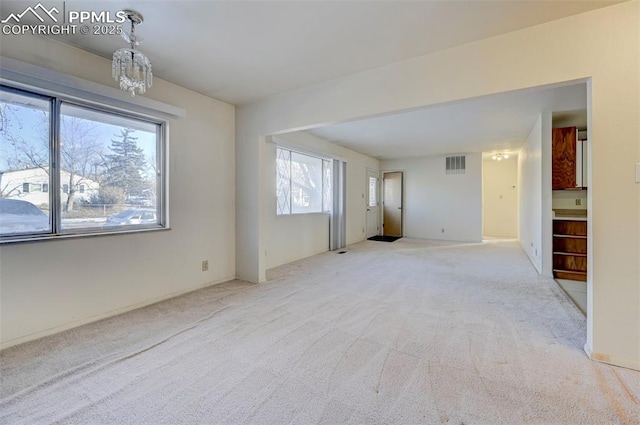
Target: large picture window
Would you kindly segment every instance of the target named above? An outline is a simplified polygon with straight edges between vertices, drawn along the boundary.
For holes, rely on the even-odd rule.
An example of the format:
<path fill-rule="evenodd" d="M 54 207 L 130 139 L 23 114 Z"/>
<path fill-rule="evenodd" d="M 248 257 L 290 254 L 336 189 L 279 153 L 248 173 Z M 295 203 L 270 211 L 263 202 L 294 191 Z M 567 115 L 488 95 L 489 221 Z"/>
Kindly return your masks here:
<path fill-rule="evenodd" d="M 165 184 L 161 165 L 164 157 L 164 122 L 86 105 L 53 96 L 45 96 L 1 85 L 0 90 L 0 241 L 13 241 L 28 238 L 90 233 L 111 233 L 115 231 L 162 228 Z"/>
<path fill-rule="evenodd" d="M 316 157 L 277 147 L 276 151 L 277 173 L 276 191 L 277 197 L 277 215 L 308 213 L 327 212 L 331 210 L 331 161 Z"/>

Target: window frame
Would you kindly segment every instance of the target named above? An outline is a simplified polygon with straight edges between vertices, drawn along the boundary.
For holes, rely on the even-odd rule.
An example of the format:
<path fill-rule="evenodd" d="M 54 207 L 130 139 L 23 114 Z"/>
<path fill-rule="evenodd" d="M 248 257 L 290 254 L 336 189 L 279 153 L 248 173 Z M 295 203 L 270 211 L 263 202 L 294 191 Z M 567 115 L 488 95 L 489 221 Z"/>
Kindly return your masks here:
<path fill-rule="evenodd" d="M 275 154 L 276 168 L 276 202 L 275 209 L 276 217 L 280 217 L 296 215 L 321 214 L 331 214 L 332 202 L 325 202 L 325 164 L 329 164 L 333 173 L 332 159 L 324 156 L 303 151 L 284 145 L 276 144 Z M 294 153 L 300 155 L 321 160 L 320 179 L 321 183 L 320 194 L 320 211 L 294 212 L 293 204 L 292 177 L 291 167 L 292 159 Z M 289 152 L 288 158 L 289 166 L 289 193 L 288 212 L 279 212 L 278 201 L 278 186 L 279 182 L 278 171 L 278 149 Z M 331 186 L 333 186 L 333 174 L 331 174 Z"/>
<path fill-rule="evenodd" d="M 54 170 L 46 184 L 48 188 L 50 211 L 50 230 L 45 233 L 26 233 L 15 235 L 0 235 L 0 244 L 64 239 L 82 237 L 111 235 L 170 230 L 168 216 L 168 201 L 169 181 L 168 176 L 169 120 L 158 115 L 137 112 L 135 107 L 127 108 L 112 105 L 105 101 L 110 98 L 100 98 L 100 101 L 93 100 L 89 93 L 86 99 L 43 88 L 24 84 L 0 78 L 0 90 L 16 93 L 24 96 L 43 99 L 49 101 L 49 169 Z M 159 222 L 152 224 L 129 225 L 121 228 L 91 228 L 64 230 L 62 226 L 61 213 L 61 192 L 63 188 L 60 179 L 60 163 L 61 142 L 60 138 L 62 110 L 63 104 L 87 109 L 91 111 L 153 124 L 156 129 L 156 165 L 159 175 L 157 179 L 155 213 Z"/>

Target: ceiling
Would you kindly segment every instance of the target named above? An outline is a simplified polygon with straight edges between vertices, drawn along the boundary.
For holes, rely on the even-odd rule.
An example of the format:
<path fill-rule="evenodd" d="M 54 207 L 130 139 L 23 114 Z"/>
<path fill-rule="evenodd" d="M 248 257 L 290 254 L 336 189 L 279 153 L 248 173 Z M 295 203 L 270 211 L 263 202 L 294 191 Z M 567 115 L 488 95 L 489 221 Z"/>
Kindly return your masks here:
<path fill-rule="evenodd" d="M 116 11 L 131 7 L 144 15 L 145 21 L 135 31 L 145 39 L 140 49 L 151 59 L 156 76 L 201 93 L 237 105 L 250 103 L 265 97 L 418 56 L 613 4 L 621 0 L 565 1 L 527 1 L 523 0 L 495 1 L 267 1 L 120 1 L 43 1 L 47 7 L 56 6 L 67 11 Z M 50 37 L 110 59 L 115 50 L 126 45 L 119 35 L 83 35 L 75 34 Z M 11 13 L 19 13 L 37 1 L 4 1 L 0 2 L 0 14 L 3 20 Z M 25 15 L 23 23 L 38 23 L 33 16 Z"/>
<path fill-rule="evenodd" d="M 512 153 L 520 149 L 542 111 L 550 111 L 566 125 L 582 126 L 586 117 L 587 99 L 586 83 L 561 87 L 532 89 L 505 93 L 366 119 L 330 125 L 306 131 L 314 135 L 361 153 L 380 159 L 404 158 L 459 153 L 488 152 L 505 152 Z"/>

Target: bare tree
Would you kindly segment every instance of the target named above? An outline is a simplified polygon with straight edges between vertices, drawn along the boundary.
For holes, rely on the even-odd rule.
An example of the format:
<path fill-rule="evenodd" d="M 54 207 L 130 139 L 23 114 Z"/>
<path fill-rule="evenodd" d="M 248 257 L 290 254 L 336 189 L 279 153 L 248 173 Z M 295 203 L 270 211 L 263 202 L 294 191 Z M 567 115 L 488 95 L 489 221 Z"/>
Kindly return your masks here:
<path fill-rule="evenodd" d="M 61 166 L 61 170 L 68 173 L 67 180 L 68 194 L 65 206 L 65 211 L 73 211 L 77 191 L 79 190 L 81 184 L 85 184 L 92 174 L 97 174 L 96 170 L 100 165 L 102 161 L 102 154 L 103 148 L 100 142 L 96 126 L 93 122 L 83 119 L 70 116 L 63 116 L 61 120 L 61 149 L 60 154 Z"/>
<path fill-rule="evenodd" d="M 20 108 L 6 103 L 0 103 L 0 133 L 2 141 L 2 151 L 6 155 L 5 162 L 8 167 L 6 171 L 23 169 L 28 168 L 41 168 L 48 174 L 49 156 L 48 112 L 43 111 L 39 111 L 36 122 L 26 123 L 31 127 L 37 129 L 38 137 L 24 137 L 24 124 L 18 113 Z"/>
<path fill-rule="evenodd" d="M 34 168 L 39 168 L 49 175 L 50 169 L 49 113 L 45 111 L 37 111 L 36 119 L 32 118 L 24 124 L 20 113 L 21 107 L 0 102 L 0 135 L 2 142 L 2 150 L 5 160 L 6 171 L 13 171 Z M 66 181 L 62 182 L 67 190 L 67 197 L 64 210 L 73 211 L 77 190 L 93 175 L 97 174 L 98 167 L 104 162 L 101 155 L 103 149 L 95 123 L 88 120 L 66 115 L 62 115 L 61 119 L 60 168 L 60 176 Z M 1 188 L 0 196 L 10 196 L 20 189 L 7 187 Z M 26 131 L 25 126 L 30 126 L 32 131 Z"/>

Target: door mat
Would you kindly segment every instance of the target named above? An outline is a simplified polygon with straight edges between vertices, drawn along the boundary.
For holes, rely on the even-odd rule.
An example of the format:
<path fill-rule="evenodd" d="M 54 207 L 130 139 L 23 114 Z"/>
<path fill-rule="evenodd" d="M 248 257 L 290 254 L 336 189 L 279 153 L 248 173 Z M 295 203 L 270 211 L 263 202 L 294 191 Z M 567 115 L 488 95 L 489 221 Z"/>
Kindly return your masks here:
<path fill-rule="evenodd" d="M 376 241 L 389 242 L 393 242 L 401 238 L 401 237 L 392 236 L 378 235 L 379 236 L 374 236 L 367 239 L 369 240 Z"/>

